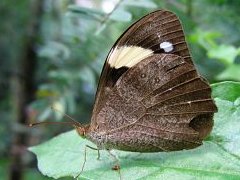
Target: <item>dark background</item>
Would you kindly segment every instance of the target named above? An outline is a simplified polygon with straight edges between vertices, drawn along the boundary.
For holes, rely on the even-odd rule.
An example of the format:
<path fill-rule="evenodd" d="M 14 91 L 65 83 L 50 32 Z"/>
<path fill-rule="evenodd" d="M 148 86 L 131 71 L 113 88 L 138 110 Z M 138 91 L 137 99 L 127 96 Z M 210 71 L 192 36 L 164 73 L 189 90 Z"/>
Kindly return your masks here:
<path fill-rule="evenodd" d="M 111 47 L 124 30 L 132 23 L 144 15 L 154 10 L 162 8 L 174 11 L 180 18 L 183 24 L 193 59 L 200 73 L 212 83 L 225 80 L 240 81 L 240 25 L 240 1 L 228 0 L 204 0 L 200 1 L 188 0 L 68 0 L 23 0 L 19 1 L 9 0 L 0 0 L 0 7 L 0 139 L 0 179 L 45 179 L 36 169 L 36 161 L 34 156 L 27 151 L 27 147 L 38 144 L 62 132 L 72 129 L 61 125 L 30 128 L 26 125 L 32 122 L 53 121 L 64 121 L 62 114 L 53 111 L 49 108 L 53 105 L 61 111 L 70 115 L 75 119 L 83 123 L 90 121 L 92 106 L 100 72 L 106 56 Z"/>

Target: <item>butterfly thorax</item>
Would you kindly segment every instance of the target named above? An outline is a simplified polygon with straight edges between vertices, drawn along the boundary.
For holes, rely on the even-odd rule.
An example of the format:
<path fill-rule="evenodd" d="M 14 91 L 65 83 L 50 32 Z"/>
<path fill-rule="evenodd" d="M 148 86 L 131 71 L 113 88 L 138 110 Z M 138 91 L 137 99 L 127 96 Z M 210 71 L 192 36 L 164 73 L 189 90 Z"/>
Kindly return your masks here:
<path fill-rule="evenodd" d="M 93 132 L 89 132 L 86 134 L 86 138 L 95 144 L 96 144 L 99 149 L 110 149 L 107 144 L 107 136 L 103 133 Z"/>
<path fill-rule="evenodd" d="M 92 132 L 90 126 L 86 126 L 82 127 L 78 126 L 75 126 L 77 132 L 81 137 L 85 139 L 85 138 L 89 140 L 95 144 L 96 144 L 99 149 L 107 149 L 109 148 L 105 147 L 106 141 L 106 136 L 102 133 L 100 133 L 93 131 Z"/>

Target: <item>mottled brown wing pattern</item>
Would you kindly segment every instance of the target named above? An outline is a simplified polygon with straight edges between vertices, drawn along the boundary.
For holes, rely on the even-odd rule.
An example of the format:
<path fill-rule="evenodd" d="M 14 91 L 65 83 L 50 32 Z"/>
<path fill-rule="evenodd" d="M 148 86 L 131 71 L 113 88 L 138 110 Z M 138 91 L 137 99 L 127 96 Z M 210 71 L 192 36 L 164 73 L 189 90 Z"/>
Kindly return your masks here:
<path fill-rule="evenodd" d="M 135 23 L 125 31 L 115 44 L 109 53 L 101 75 L 90 127 L 87 133 L 87 137 L 94 142 L 101 148 L 109 149 L 114 148 L 129 151 L 147 152 L 180 150 L 183 149 L 190 149 L 201 145 L 202 141 L 209 133 L 213 125 L 212 116 L 217 109 L 211 97 L 211 90 L 208 83 L 197 73 L 192 61 L 189 53 L 180 21 L 174 13 L 163 10 L 159 10 L 147 15 Z"/>
<path fill-rule="evenodd" d="M 93 115 L 97 114 L 103 105 L 109 91 L 113 88 L 119 77 L 130 68 L 125 66 L 118 68 L 112 67 L 110 62 L 115 56 L 114 52 L 122 47 L 139 47 L 151 50 L 155 54 L 164 53 L 164 49 L 161 49 L 159 45 L 164 42 L 168 42 L 172 43 L 173 47 L 173 51 L 168 53 L 179 55 L 186 61 L 192 64 L 191 58 L 186 44 L 182 27 L 180 22 L 177 16 L 173 13 L 169 11 L 163 10 L 158 10 L 147 15 L 139 20 L 127 29 L 117 41 L 112 48 L 109 53 L 106 61 L 103 68 L 100 79 L 96 95 L 95 103 L 93 113 Z M 94 116 L 91 120 L 92 124 L 96 124 Z M 141 52 L 138 53 L 141 54 Z"/>
<path fill-rule="evenodd" d="M 204 81 L 200 77 L 195 70 L 194 66 L 179 56 L 170 54 L 157 54 L 145 59 L 130 69 L 121 76 L 114 87 L 112 91 L 107 98 L 106 103 L 97 116 L 98 126 L 98 132 L 105 134 L 111 139 L 110 147 L 124 150 L 148 152 L 157 151 L 169 151 L 193 148 L 200 145 L 203 138 L 194 127 L 190 127 L 190 123 L 193 119 L 203 115 L 211 117 L 216 110 L 216 106 L 211 98 L 211 91 L 209 85 Z"/>
<path fill-rule="evenodd" d="M 127 46 L 139 46 L 144 48 L 153 50 L 155 54 L 156 53 L 165 53 L 163 49 L 161 49 L 159 45 L 163 42 L 169 42 L 173 44 L 174 48 L 171 54 L 179 55 L 184 58 L 187 62 L 192 63 L 189 51 L 185 39 L 183 29 L 178 17 L 173 13 L 169 11 L 165 10 L 160 10 L 151 13 L 147 15 L 138 21 L 129 28 L 119 39 L 114 47 Z"/>

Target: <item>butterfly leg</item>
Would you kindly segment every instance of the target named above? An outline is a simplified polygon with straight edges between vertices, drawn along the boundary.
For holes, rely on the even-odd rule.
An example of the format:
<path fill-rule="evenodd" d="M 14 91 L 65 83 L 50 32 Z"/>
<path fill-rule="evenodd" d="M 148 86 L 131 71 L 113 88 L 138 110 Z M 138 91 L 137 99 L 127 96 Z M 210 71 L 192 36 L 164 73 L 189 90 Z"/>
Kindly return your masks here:
<path fill-rule="evenodd" d="M 114 160 L 116 164 L 112 167 L 112 170 L 114 170 L 118 171 L 120 178 L 120 180 L 122 179 L 121 176 L 120 169 L 120 165 L 119 160 L 116 155 L 115 155 L 109 150 L 107 150 L 110 155 Z"/>
<path fill-rule="evenodd" d="M 93 150 L 97 150 L 98 154 L 97 160 L 101 159 L 100 158 L 100 150 L 97 148 L 92 147 L 88 145 L 85 146 Z"/>
<path fill-rule="evenodd" d="M 81 170 L 77 176 L 76 175 L 75 179 L 78 179 L 79 175 L 80 176 L 84 169 L 86 163 L 87 149 L 88 148 L 93 150 L 97 150 L 98 152 L 98 158 L 96 159 L 100 159 L 100 153 L 98 148 L 95 148 L 88 145 L 85 146 L 84 155 L 84 160 Z"/>

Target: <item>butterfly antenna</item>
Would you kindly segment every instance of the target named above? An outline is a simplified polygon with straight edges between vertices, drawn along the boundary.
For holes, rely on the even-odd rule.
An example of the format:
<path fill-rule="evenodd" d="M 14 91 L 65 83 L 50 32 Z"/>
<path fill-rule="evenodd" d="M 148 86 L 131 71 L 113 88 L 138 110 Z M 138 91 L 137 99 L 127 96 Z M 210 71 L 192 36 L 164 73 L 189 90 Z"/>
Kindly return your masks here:
<path fill-rule="evenodd" d="M 68 118 L 70 121 L 68 122 L 41 122 L 33 123 L 29 124 L 29 127 L 37 126 L 37 125 L 52 124 L 64 124 L 73 125 L 79 127 L 83 127 L 83 125 L 79 122 L 74 119 L 70 116 L 68 114 L 64 113 L 57 109 L 52 106 L 51 105 L 51 109 L 64 115 L 64 117 Z"/>

